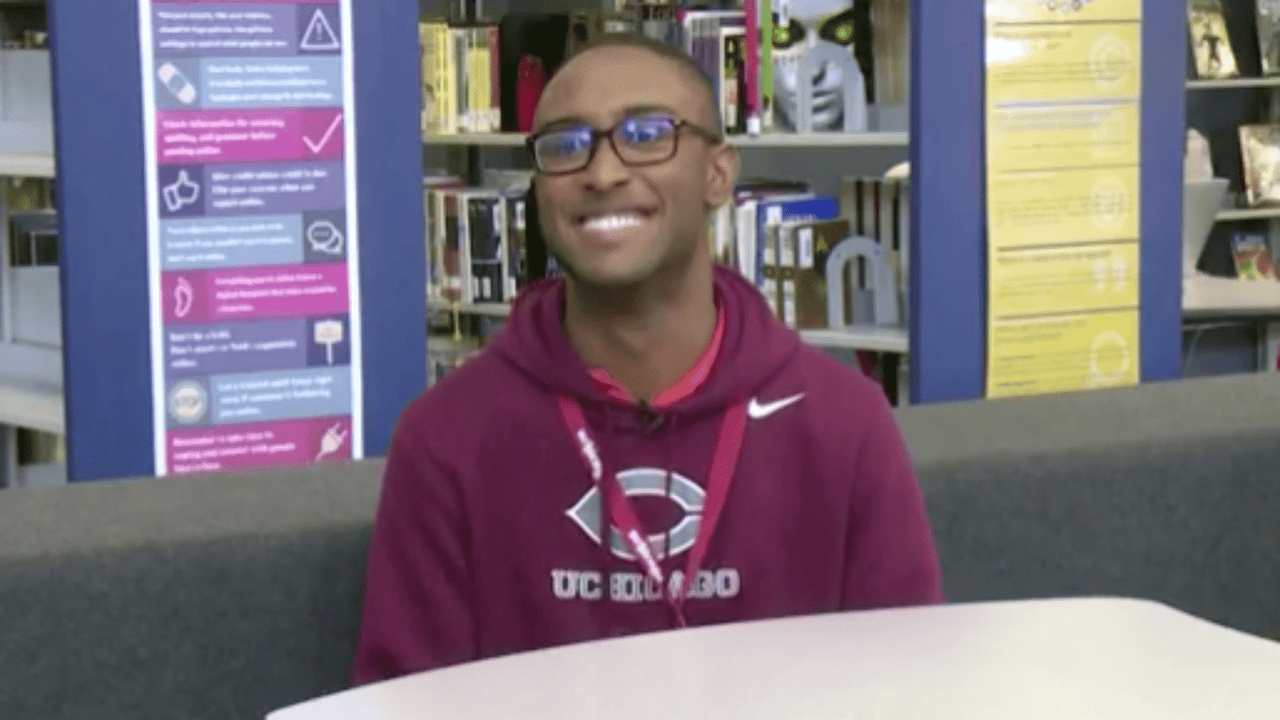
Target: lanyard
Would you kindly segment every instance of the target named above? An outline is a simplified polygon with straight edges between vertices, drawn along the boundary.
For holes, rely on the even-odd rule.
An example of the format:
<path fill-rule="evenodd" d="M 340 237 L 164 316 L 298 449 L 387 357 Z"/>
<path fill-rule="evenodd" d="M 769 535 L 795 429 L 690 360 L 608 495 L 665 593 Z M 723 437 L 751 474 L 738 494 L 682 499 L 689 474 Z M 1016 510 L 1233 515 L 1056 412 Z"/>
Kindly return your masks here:
<path fill-rule="evenodd" d="M 680 627 L 688 626 L 683 614 L 683 604 L 693 590 L 711 538 L 722 513 L 737 463 L 745 431 L 746 417 L 745 404 L 739 402 L 730 406 L 721 419 L 712 455 L 703 510 L 698 533 L 687 559 L 683 583 L 678 594 L 667 592 L 664 575 L 655 557 L 633 507 L 612 473 L 607 471 L 597 445 L 593 440 L 580 405 L 571 398 L 560 396 L 556 401 L 564 424 L 580 452 L 593 483 L 600 489 L 608 517 L 616 526 L 647 576 L 654 580 L 664 593 Z M 600 539 L 608 545 L 608 527 Z"/>

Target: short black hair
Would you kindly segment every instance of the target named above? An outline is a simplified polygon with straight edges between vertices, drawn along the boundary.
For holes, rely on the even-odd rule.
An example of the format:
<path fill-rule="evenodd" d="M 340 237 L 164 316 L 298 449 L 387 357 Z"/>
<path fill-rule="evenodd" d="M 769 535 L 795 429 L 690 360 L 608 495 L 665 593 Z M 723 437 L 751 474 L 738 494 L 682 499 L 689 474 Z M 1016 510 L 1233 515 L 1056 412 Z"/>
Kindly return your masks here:
<path fill-rule="evenodd" d="M 603 47 L 630 47 L 646 50 L 653 54 L 673 61 L 690 77 L 696 81 L 709 109 L 713 126 L 705 129 L 711 131 L 719 141 L 724 139 L 724 124 L 719 100 L 713 83 L 704 70 L 696 61 L 681 49 L 641 34 L 618 32 L 609 32 L 600 35 L 588 43 L 575 50 L 560 67 L 563 68 L 571 60 L 586 52 Z"/>

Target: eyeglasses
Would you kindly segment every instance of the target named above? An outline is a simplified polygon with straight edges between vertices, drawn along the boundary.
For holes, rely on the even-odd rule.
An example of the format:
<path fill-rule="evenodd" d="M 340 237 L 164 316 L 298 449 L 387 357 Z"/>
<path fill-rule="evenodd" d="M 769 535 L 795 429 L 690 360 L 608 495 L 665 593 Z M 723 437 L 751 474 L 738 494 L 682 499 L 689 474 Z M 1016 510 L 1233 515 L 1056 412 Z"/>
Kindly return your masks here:
<path fill-rule="evenodd" d="M 598 149 L 600 140 L 607 137 L 615 153 L 624 165 L 631 167 L 655 165 L 671 159 L 677 153 L 680 130 L 686 128 L 710 144 L 718 144 L 723 141 L 718 135 L 686 121 L 663 115 L 643 115 L 624 118 L 610 129 L 598 130 L 588 125 L 550 128 L 531 135 L 526 142 L 538 171 L 545 175 L 564 175 L 578 172 L 590 165 Z"/>

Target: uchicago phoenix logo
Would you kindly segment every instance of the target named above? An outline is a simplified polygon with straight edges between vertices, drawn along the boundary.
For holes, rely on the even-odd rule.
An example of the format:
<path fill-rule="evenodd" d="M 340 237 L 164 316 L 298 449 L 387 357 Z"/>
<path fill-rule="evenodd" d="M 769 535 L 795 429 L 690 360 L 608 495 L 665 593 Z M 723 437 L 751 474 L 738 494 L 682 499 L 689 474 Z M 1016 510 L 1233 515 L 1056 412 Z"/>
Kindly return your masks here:
<path fill-rule="evenodd" d="M 617 473 L 616 479 L 624 494 L 629 498 L 642 496 L 668 498 L 683 511 L 682 517 L 668 532 L 648 535 L 647 540 L 655 558 L 659 560 L 687 553 L 694 545 L 700 528 L 705 498 L 705 491 L 690 479 L 675 472 L 670 473 L 670 495 L 667 491 L 667 471 L 651 468 L 636 468 Z M 687 582 L 682 570 L 674 570 L 663 587 L 653 578 L 639 572 L 622 571 L 605 574 L 597 570 L 553 569 L 550 574 L 554 597 L 562 601 L 578 599 L 592 601 L 605 599 L 625 603 L 655 602 L 678 595 Z M 741 577 L 737 568 L 702 569 L 689 582 L 689 597 L 698 600 L 737 598 L 741 590 Z M 566 514 L 595 544 L 600 545 L 603 497 L 597 486 L 593 485 Z M 617 527 L 610 525 L 608 546 L 614 556 L 634 562 L 634 554 Z"/>
<path fill-rule="evenodd" d="M 660 560 L 667 557 L 669 536 L 669 556 L 673 557 L 689 551 L 694 544 L 700 527 L 705 497 L 705 491 L 690 479 L 675 472 L 671 472 L 671 493 L 667 494 L 667 471 L 651 468 L 636 468 L 616 473 L 618 484 L 626 497 L 668 497 L 684 512 L 680 521 L 666 533 L 652 534 L 646 537 L 655 557 Z M 593 485 L 566 514 L 594 542 L 599 545 L 603 498 L 598 486 Z M 635 561 L 635 555 L 617 528 L 611 525 L 609 529 L 609 548 L 614 555 L 628 561 Z"/>

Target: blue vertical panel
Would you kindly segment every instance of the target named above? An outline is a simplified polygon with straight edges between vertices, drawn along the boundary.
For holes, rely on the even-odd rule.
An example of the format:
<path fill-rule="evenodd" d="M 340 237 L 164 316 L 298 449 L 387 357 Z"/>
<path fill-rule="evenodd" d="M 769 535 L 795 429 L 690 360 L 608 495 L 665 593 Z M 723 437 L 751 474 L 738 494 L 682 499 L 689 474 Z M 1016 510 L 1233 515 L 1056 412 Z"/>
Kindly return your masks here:
<path fill-rule="evenodd" d="M 69 479 L 75 481 L 144 475 L 154 473 L 147 281 L 147 246 L 138 13 L 136 0 L 50 0 L 59 205 L 61 216 L 61 273 Z M 365 455 L 383 455 L 400 409 L 425 387 L 425 273 L 418 117 L 417 1 L 383 0 L 377 3 L 353 3 L 364 365 Z"/>
<path fill-rule="evenodd" d="M 375 2 L 353 2 L 355 57 L 355 97 L 357 108 L 357 146 L 364 364 L 365 456 L 384 456 L 397 418 L 406 404 L 426 388 L 426 271 L 421 159 L 420 110 L 420 63 L 417 32 L 418 4 L 416 0 L 379 0 Z"/>
<path fill-rule="evenodd" d="M 1182 164 L 1186 111 L 1184 72 L 1187 52 L 1185 3 L 1175 3 L 1164 0 L 1143 0 L 1143 56 L 1141 207 L 1141 378 L 1143 382 L 1176 379 L 1181 375 L 1181 253 Z"/>
<path fill-rule="evenodd" d="M 983 396 L 985 363 L 985 291 L 986 273 L 984 163 L 984 73 L 983 32 L 984 4 L 982 0 L 922 0 L 912 3 L 911 118 L 912 233 L 910 291 L 910 395 L 912 402 L 925 403 L 978 398 Z"/>
<path fill-rule="evenodd" d="M 149 474 L 153 472 L 150 353 L 149 346 L 146 211 L 144 194 L 142 111 L 137 0 L 49 0 L 55 106 L 58 199 L 61 227 L 60 252 L 68 478 L 73 481 Z"/>

